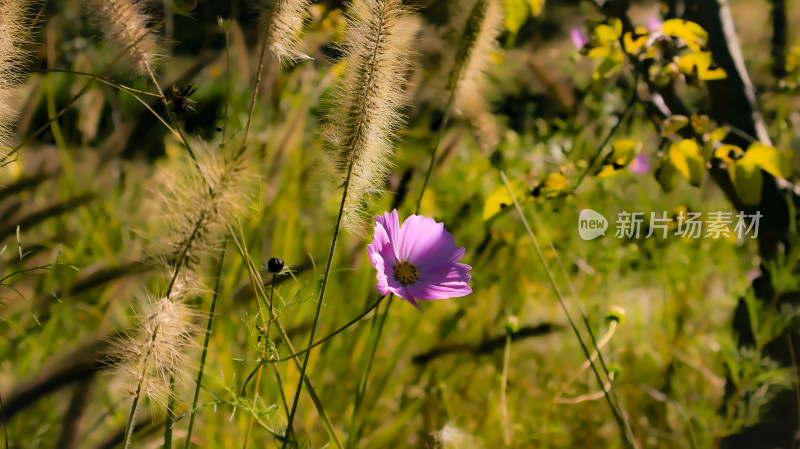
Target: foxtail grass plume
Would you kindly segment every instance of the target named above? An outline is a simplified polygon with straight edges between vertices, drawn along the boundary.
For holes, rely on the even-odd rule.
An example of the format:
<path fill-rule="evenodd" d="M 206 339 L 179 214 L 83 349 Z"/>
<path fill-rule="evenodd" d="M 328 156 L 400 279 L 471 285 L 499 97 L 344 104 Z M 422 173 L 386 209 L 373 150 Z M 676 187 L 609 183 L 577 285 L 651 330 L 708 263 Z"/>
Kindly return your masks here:
<path fill-rule="evenodd" d="M 312 59 L 307 55 L 301 52 L 297 47 L 303 26 L 309 15 L 308 8 L 310 0 L 263 0 L 267 2 L 266 13 L 266 23 L 268 48 L 278 61 L 282 64 L 293 63 L 303 59 Z"/>
<path fill-rule="evenodd" d="M 499 132 L 494 117 L 491 113 L 489 105 L 483 93 L 482 80 L 491 64 L 491 55 L 497 48 L 497 37 L 502 29 L 503 9 L 501 0 L 476 0 L 471 3 L 471 8 L 466 4 L 468 13 L 458 47 L 450 88 L 454 90 L 454 106 L 457 113 L 465 117 L 473 128 L 479 148 L 485 153 L 489 153 L 499 142 Z"/>
<path fill-rule="evenodd" d="M 152 17 L 146 13 L 146 5 L 144 0 L 89 0 L 88 5 L 92 14 L 96 19 L 106 39 L 121 52 L 125 51 L 131 69 L 140 75 L 150 75 L 158 53 L 157 39 L 149 27 L 152 21 Z"/>
<path fill-rule="evenodd" d="M 166 258 L 165 262 L 171 271 L 179 271 L 185 268 L 192 270 L 200 263 L 203 255 L 216 252 L 227 227 L 231 222 L 241 203 L 243 182 L 246 178 L 244 155 L 238 154 L 229 160 L 203 142 L 195 140 L 192 144 L 196 159 L 185 158 L 185 165 L 177 175 L 166 171 L 165 192 L 161 194 L 162 202 L 160 209 L 163 226 L 162 237 L 157 243 L 157 252 Z"/>
<path fill-rule="evenodd" d="M 347 188 L 342 221 L 347 228 L 358 229 L 362 210 L 369 199 L 381 191 L 391 163 L 392 139 L 403 120 L 400 111 L 406 100 L 404 89 L 408 67 L 407 57 L 410 44 L 417 30 L 400 0 L 355 0 L 350 6 L 344 43 L 344 73 L 334 97 L 334 106 L 330 112 L 324 133 L 329 163 L 335 171 L 340 184 Z"/>
<path fill-rule="evenodd" d="M 160 195 L 162 201 L 158 208 L 161 220 L 161 238 L 156 241 L 156 251 L 163 260 L 167 282 L 164 292 L 155 296 L 138 315 L 138 325 L 131 334 L 114 343 L 117 350 L 118 370 L 123 376 L 134 398 L 126 434 L 126 444 L 130 439 L 134 414 L 141 397 L 148 397 L 156 405 L 163 405 L 170 395 L 170 379 L 177 378 L 190 367 L 186 352 L 194 344 L 196 312 L 186 304 L 187 299 L 205 291 L 200 280 L 203 257 L 217 248 L 243 196 L 240 192 L 245 164 L 242 152 L 228 160 L 202 142 L 192 142 L 196 159 L 185 158 L 186 167 L 176 176 L 169 171 L 164 182 L 168 187 Z"/>
<path fill-rule="evenodd" d="M 10 141 L 14 122 L 18 113 L 13 105 L 14 93 L 25 72 L 25 66 L 29 56 L 22 46 L 28 41 L 32 26 L 29 7 L 31 2 L 24 0 L 0 0 L 0 146 L 8 146 Z"/>
<path fill-rule="evenodd" d="M 194 345 L 193 338 L 198 329 L 193 323 L 197 312 L 185 304 L 185 293 L 178 288 L 168 297 L 149 299 L 138 313 L 138 324 L 132 333 L 111 343 L 114 347 L 113 356 L 119 360 L 116 371 L 122 375 L 122 379 L 125 383 L 126 392 L 131 396 L 148 397 L 154 405 L 165 406 L 168 396 L 170 377 L 178 377 L 187 367 L 189 362 L 186 352 L 187 348 Z"/>

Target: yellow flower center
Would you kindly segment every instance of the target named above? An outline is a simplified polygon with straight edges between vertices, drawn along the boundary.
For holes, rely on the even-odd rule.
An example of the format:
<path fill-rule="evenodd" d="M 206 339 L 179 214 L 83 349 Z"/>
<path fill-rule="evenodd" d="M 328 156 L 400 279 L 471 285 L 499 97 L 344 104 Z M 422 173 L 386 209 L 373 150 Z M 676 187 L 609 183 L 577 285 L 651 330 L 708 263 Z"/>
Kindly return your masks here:
<path fill-rule="evenodd" d="M 404 285 L 410 284 L 416 281 L 418 277 L 418 271 L 415 265 L 409 262 L 405 261 L 401 261 L 395 265 L 394 270 L 394 275 L 397 281 Z"/>

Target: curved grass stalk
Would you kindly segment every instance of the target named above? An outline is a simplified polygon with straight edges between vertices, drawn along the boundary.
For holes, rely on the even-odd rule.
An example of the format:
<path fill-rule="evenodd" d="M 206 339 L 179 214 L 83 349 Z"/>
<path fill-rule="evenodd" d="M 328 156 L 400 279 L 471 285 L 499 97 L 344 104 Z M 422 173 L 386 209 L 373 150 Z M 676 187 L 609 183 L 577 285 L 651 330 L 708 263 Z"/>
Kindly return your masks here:
<path fill-rule="evenodd" d="M 498 168 L 499 173 L 503 183 L 511 198 L 515 208 L 522 222 L 526 232 L 534 247 L 538 258 L 547 276 L 552 288 L 558 299 L 560 305 L 567 318 L 569 324 L 577 338 L 585 356 L 589 362 L 593 372 L 598 383 L 603 390 L 606 401 L 620 429 L 623 441 L 626 446 L 632 449 L 636 448 L 635 440 L 629 423 L 622 409 L 617 407 L 612 401 L 611 397 L 605 387 L 605 383 L 602 378 L 595 364 L 591 362 L 591 355 L 585 341 L 581 335 L 573 318 L 568 309 L 564 298 L 555 281 L 555 279 L 547 264 L 541 249 L 511 186 L 503 169 Z"/>

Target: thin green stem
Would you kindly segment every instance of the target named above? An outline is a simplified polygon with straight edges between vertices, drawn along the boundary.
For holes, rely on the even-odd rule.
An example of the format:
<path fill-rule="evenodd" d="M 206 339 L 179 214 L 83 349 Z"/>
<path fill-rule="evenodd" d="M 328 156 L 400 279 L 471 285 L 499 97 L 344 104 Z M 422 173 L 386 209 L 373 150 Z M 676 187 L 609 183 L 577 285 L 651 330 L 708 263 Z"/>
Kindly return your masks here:
<path fill-rule="evenodd" d="M 185 443 L 185 449 L 189 449 L 191 445 L 191 441 L 202 382 L 208 351 L 210 339 L 215 313 L 216 303 L 219 295 L 222 273 L 227 246 L 227 239 L 226 239 L 220 252 L 219 261 L 213 296 L 209 310 L 205 336 L 196 383 L 192 406 Z"/>
<path fill-rule="evenodd" d="M 569 324 L 576 336 L 587 360 L 591 360 L 591 355 L 587 346 L 582 337 L 578 328 L 567 307 L 564 299 L 547 264 L 541 249 L 512 189 L 505 173 L 502 169 L 498 168 L 500 176 L 511 198 L 515 208 L 520 217 L 526 232 L 533 245 L 559 303 L 567 318 Z M 635 449 L 635 439 L 630 428 L 629 424 L 612 402 L 609 394 L 605 387 L 605 383 L 602 379 L 598 370 L 594 363 L 589 363 L 597 381 L 604 393 L 604 396 L 612 413 L 620 428 L 625 445 L 630 448 Z"/>
<path fill-rule="evenodd" d="M 358 441 L 362 427 L 357 425 L 358 413 L 366 392 L 370 373 L 372 368 L 376 352 L 381 338 L 384 325 L 388 316 L 388 312 L 392 302 L 393 294 L 391 294 L 383 314 L 377 327 L 377 334 L 374 339 L 366 368 L 362 373 L 355 399 L 354 409 L 351 417 L 350 430 L 346 447 L 352 447 Z M 379 318 L 379 311 L 377 308 L 373 320 L 373 331 L 375 328 L 374 322 Z"/>
<path fill-rule="evenodd" d="M 638 82 L 638 76 L 634 78 L 634 79 L 631 97 L 622 113 L 621 113 L 617 122 L 613 126 L 602 142 L 598 147 L 596 152 L 590 160 L 585 171 L 580 176 L 569 192 L 574 194 L 582 183 L 592 170 L 594 165 L 602 154 L 604 149 L 616 132 L 621 126 L 635 105 L 638 97 L 637 95 L 636 86 Z"/>
<path fill-rule="evenodd" d="M 360 321 L 373 310 L 378 307 L 381 302 L 387 297 L 383 295 L 360 314 L 338 329 L 332 332 L 324 338 L 318 340 L 313 344 L 300 351 L 281 358 L 271 363 L 278 363 L 290 360 L 295 358 L 326 342 L 337 335 Z"/>
<path fill-rule="evenodd" d="M 268 354 L 269 328 L 272 322 L 273 303 L 274 301 L 274 290 L 275 274 L 273 274 L 270 284 L 269 309 L 269 314 L 270 318 L 267 322 L 266 326 L 260 338 L 265 342 L 260 355 L 259 354 L 260 362 L 256 369 L 257 373 L 253 396 L 253 404 L 257 403 L 263 371 L 264 361 L 268 359 Z M 243 448 L 248 449 L 250 445 L 252 432 L 255 420 L 255 416 L 251 415 L 247 428 Z M 242 388 L 242 396 L 244 396 L 247 380 Z M 277 369 L 274 373 L 278 374 Z M 283 396 L 282 387 L 281 394 Z"/>
<path fill-rule="evenodd" d="M 311 328 L 308 345 L 309 347 L 313 344 L 317 326 L 331 269 L 336 246 L 338 239 L 349 187 L 353 166 L 352 160 L 349 165 L 347 174 L 343 188 L 343 192 L 328 256 L 319 295 L 314 318 Z M 287 432 L 291 431 L 294 418 L 302 389 L 303 381 L 310 357 L 310 351 L 305 354 L 300 373 L 300 380 L 297 387 L 288 419 Z M 282 446 L 284 449 L 291 438 L 288 433 L 287 437 L 284 441 Z"/>

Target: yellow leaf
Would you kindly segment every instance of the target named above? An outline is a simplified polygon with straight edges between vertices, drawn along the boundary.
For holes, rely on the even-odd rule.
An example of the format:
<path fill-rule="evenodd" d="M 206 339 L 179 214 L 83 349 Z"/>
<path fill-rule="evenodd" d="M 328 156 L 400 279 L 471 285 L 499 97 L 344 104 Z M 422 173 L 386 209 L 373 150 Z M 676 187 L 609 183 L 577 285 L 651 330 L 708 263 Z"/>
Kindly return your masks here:
<path fill-rule="evenodd" d="M 623 42 L 625 51 L 630 54 L 637 54 L 644 45 L 646 43 L 649 36 L 646 30 L 642 28 L 636 28 L 635 33 L 627 32 L 623 37 Z"/>
<path fill-rule="evenodd" d="M 614 50 L 607 58 L 603 60 L 593 74 L 593 79 L 604 79 L 609 78 L 621 71 L 624 64 L 624 54 L 618 50 Z"/>
<path fill-rule="evenodd" d="M 513 201 L 505 186 L 502 186 L 490 194 L 485 203 L 482 216 L 484 221 L 488 220 L 507 207 L 513 206 Z M 522 204 L 529 198 L 527 185 L 521 181 L 515 180 L 511 180 L 509 183 L 518 201 Z"/>
<path fill-rule="evenodd" d="M 698 151 L 697 143 L 693 140 L 686 139 L 680 142 L 671 144 L 669 151 L 669 157 L 673 162 L 675 167 L 683 176 L 689 182 L 694 186 L 699 186 L 703 178 L 704 161 Z"/>
<path fill-rule="evenodd" d="M 554 197 L 564 192 L 568 185 L 566 177 L 559 173 L 547 173 L 537 188 L 541 196 L 546 197 Z"/>
<path fill-rule="evenodd" d="M 545 0 L 528 0 L 529 5 L 533 16 L 535 16 L 535 17 L 540 15 L 542 11 L 544 6 Z"/>
<path fill-rule="evenodd" d="M 529 17 L 529 3 L 525 0 L 505 0 L 505 26 L 507 30 L 513 34 L 516 34 Z"/>
<path fill-rule="evenodd" d="M 604 45 L 597 46 L 589 49 L 585 56 L 592 58 L 601 58 L 606 57 L 611 54 L 611 46 L 607 44 L 602 44 Z"/>
<path fill-rule="evenodd" d="M 615 18 L 611 18 L 613 19 L 609 19 L 608 24 L 599 24 L 595 29 L 595 33 L 599 39 L 603 42 L 611 42 L 618 41 L 622 34 L 622 24 L 620 20 Z"/>
<path fill-rule="evenodd" d="M 723 127 L 720 127 L 715 129 L 711 132 L 709 136 L 711 140 L 716 142 L 720 142 L 727 136 L 729 132 L 727 128 Z"/>
<path fill-rule="evenodd" d="M 696 134 L 701 135 L 705 134 L 709 128 L 709 120 L 708 116 L 704 115 L 699 116 L 696 114 L 692 114 L 691 119 L 691 123 L 694 129 Z"/>
<path fill-rule="evenodd" d="M 612 176 L 618 173 L 632 162 L 639 150 L 641 143 L 628 139 L 623 139 L 613 142 L 612 147 L 613 151 L 605 157 L 601 165 L 594 174 L 599 178 L 604 178 Z"/>
<path fill-rule="evenodd" d="M 722 68 L 715 65 L 712 60 L 710 52 L 694 52 L 682 56 L 678 58 L 677 65 L 681 72 L 688 75 L 692 75 L 696 73 L 697 77 L 701 80 L 715 80 L 727 78 L 726 72 Z"/>
<path fill-rule="evenodd" d="M 666 35 L 676 37 L 682 39 L 688 47 L 697 52 L 703 51 L 708 37 L 707 32 L 699 25 L 693 22 L 681 19 L 671 19 L 664 22 L 662 26 L 662 32 Z"/>
<path fill-rule="evenodd" d="M 739 147 L 734 145 L 726 144 L 721 146 L 714 152 L 714 156 L 730 164 L 734 163 L 738 159 L 744 154 L 743 150 Z"/>
<path fill-rule="evenodd" d="M 759 142 L 751 144 L 741 160 L 737 161 L 737 165 L 743 161 L 752 162 L 765 171 L 777 177 L 786 178 L 791 174 L 790 158 L 782 154 L 775 148 Z"/>

